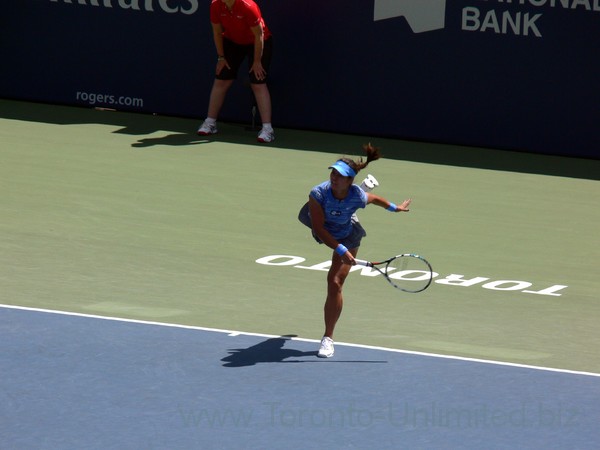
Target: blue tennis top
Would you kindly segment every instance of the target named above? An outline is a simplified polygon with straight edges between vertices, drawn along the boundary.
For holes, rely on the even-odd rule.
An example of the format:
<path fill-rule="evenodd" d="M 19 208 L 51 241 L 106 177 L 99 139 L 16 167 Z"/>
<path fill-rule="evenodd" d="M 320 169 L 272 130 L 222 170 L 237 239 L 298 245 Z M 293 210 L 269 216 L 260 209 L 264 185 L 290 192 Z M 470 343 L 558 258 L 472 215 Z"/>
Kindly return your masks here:
<path fill-rule="evenodd" d="M 326 181 L 312 188 L 310 195 L 313 198 L 322 206 L 325 216 L 325 228 L 335 239 L 341 239 L 350 235 L 352 231 L 352 225 L 351 218 L 358 208 L 366 208 L 367 202 L 367 195 L 358 185 L 352 184 L 347 195 L 343 200 L 339 200 L 334 197 L 331 188 L 330 181 Z"/>

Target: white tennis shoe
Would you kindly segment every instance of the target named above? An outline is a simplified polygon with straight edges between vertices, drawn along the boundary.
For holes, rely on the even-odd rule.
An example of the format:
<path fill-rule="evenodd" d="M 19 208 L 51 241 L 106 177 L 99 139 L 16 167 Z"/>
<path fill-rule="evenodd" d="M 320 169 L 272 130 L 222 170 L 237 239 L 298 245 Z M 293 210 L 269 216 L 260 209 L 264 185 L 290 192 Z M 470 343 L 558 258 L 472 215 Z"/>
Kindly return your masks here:
<path fill-rule="evenodd" d="M 330 338 L 326 336 L 324 336 L 321 341 L 320 348 L 318 352 L 317 356 L 321 358 L 329 358 L 333 356 L 334 354 L 334 341 Z"/>
<path fill-rule="evenodd" d="M 265 143 L 269 143 L 275 140 L 274 130 L 271 128 L 267 128 L 263 127 L 259 133 L 257 139 L 258 142 Z"/>
<path fill-rule="evenodd" d="M 207 121 L 204 121 L 197 131 L 197 134 L 201 136 L 205 136 L 215 134 L 218 132 L 217 128 L 216 123 L 207 123 Z"/>
<path fill-rule="evenodd" d="M 369 192 L 376 188 L 379 184 L 379 183 L 373 175 L 369 174 L 368 175 L 362 182 L 360 186 L 365 192 Z"/>
<path fill-rule="evenodd" d="M 362 182 L 359 187 L 366 193 L 370 192 L 378 186 L 379 186 L 379 183 L 373 175 L 369 174 L 368 175 Z M 359 220 L 355 212 L 350 219 L 355 222 L 359 222 Z"/>

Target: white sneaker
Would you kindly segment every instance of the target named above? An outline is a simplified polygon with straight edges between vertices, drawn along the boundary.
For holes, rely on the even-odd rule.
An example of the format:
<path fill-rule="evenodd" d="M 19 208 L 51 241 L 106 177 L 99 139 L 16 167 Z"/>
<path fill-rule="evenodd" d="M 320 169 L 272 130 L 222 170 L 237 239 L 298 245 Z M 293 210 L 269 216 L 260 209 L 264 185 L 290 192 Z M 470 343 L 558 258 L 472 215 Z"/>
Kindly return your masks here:
<path fill-rule="evenodd" d="M 263 143 L 267 143 L 271 142 L 275 140 L 274 131 L 271 127 L 271 129 L 266 129 L 263 127 L 259 133 L 257 139 L 257 141 Z"/>
<path fill-rule="evenodd" d="M 365 192 L 369 192 L 376 188 L 379 184 L 378 182 L 373 175 L 369 174 L 368 175 L 362 182 L 360 186 Z"/>
<path fill-rule="evenodd" d="M 368 175 L 362 182 L 360 186 L 361 189 L 365 192 L 370 192 L 378 186 L 380 185 L 373 175 L 369 174 Z M 351 218 L 351 220 L 358 223 L 359 221 L 358 217 L 357 217 L 356 213 L 354 213 Z"/>
<path fill-rule="evenodd" d="M 215 134 L 218 132 L 216 125 L 216 123 L 208 123 L 204 121 L 197 131 L 198 136 L 199 135 L 204 136 Z"/>
<path fill-rule="evenodd" d="M 321 341 L 320 348 L 318 352 L 317 356 L 323 358 L 329 358 L 333 356 L 334 354 L 334 341 L 330 338 L 326 336 L 324 336 Z"/>

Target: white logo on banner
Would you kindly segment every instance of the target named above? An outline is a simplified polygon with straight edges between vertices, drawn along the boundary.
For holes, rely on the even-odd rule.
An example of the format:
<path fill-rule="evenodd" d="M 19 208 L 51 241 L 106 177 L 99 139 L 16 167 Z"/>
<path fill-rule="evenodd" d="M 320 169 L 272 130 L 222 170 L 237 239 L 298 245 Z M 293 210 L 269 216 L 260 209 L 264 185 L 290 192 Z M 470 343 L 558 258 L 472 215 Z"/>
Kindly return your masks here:
<path fill-rule="evenodd" d="M 445 28 L 445 14 L 446 0 L 375 0 L 374 15 L 374 21 L 397 17 L 404 17 L 414 33 L 418 33 Z"/>
<path fill-rule="evenodd" d="M 490 32 L 500 34 L 542 37 L 539 23 L 542 13 L 531 11 L 531 8 L 539 9 L 545 7 L 587 11 L 592 12 L 600 12 L 600 0 L 478 0 L 487 4 L 497 3 L 503 10 L 467 6 L 462 9 L 460 29 L 466 31 Z M 400 17 L 404 17 L 414 34 L 437 30 L 445 28 L 446 0 L 375 0 L 374 9 L 374 21 Z M 519 10 L 515 11 L 513 6 L 517 6 Z M 504 9 L 512 6 L 512 10 Z M 529 10 L 523 10 L 527 5 Z"/>
<path fill-rule="evenodd" d="M 73 1 L 81 5 L 100 6 L 108 8 L 112 8 L 115 6 L 122 9 L 129 9 L 137 11 L 155 12 L 154 0 L 60 0 L 64 3 L 73 3 Z M 169 4 L 169 0 L 156 0 L 156 5 L 157 9 L 170 14 L 179 13 L 190 15 L 195 13 L 199 8 L 198 0 L 184 0 L 188 4 L 185 6 L 172 6 Z M 49 0 L 52 2 L 58 2 L 59 0 Z"/>

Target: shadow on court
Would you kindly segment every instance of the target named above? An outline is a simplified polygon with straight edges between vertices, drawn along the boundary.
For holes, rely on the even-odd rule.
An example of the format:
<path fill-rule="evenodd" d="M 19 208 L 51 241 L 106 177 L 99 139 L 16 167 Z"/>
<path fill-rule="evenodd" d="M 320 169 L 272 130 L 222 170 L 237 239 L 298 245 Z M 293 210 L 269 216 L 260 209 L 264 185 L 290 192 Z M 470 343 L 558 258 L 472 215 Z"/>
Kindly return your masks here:
<path fill-rule="evenodd" d="M 500 150 L 435 143 L 419 142 L 377 137 L 368 137 L 313 131 L 277 128 L 277 141 L 273 144 L 276 148 L 339 154 L 341 149 L 354 149 L 360 153 L 360 144 L 372 139 L 382 149 L 384 158 L 442 165 L 568 177 L 596 180 L 600 180 L 600 160 L 535 154 L 517 151 Z M 0 118 L 64 125 L 71 124 L 103 124 L 122 127 L 114 132 L 140 137 L 130 146 L 147 149 L 158 145 L 171 146 L 187 146 L 209 143 L 215 141 L 246 145 L 265 145 L 256 143 L 256 130 L 249 129 L 248 124 L 235 124 L 219 122 L 219 135 L 207 137 L 198 137 L 195 132 L 201 119 L 160 116 L 138 113 L 114 111 L 102 111 L 90 108 L 44 104 L 0 99 Z M 158 137 L 146 136 L 159 131 L 168 131 L 169 135 Z"/>
<path fill-rule="evenodd" d="M 228 349 L 229 355 L 222 359 L 224 367 L 241 367 L 252 366 L 259 363 L 306 362 L 301 360 L 285 361 L 289 358 L 295 358 L 307 356 L 317 356 L 317 351 L 303 351 L 286 348 L 284 348 L 285 344 L 296 335 L 287 335 L 275 338 L 271 338 L 247 348 L 235 349 Z"/>
<path fill-rule="evenodd" d="M 289 348 L 285 348 L 286 343 L 292 342 L 291 339 L 297 335 L 285 335 L 275 338 L 271 338 L 247 348 L 233 349 L 228 349 L 229 355 L 222 359 L 224 367 L 242 367 L 253 366 L 260 363 L 298 363 L 326 361 L 327 360 L 317 359 L 317 351 L 302 351 Z M 336 359 L 327 361 L 339 363 L 345 362 L 360 363 L 387 363 L 387 361 L 380 360 L 376 361 L 345 361 Z M 305 357 L 313 357 L 310 359 L 297 359 L 289 360 L 289 358 L 302 358 Z"/>

